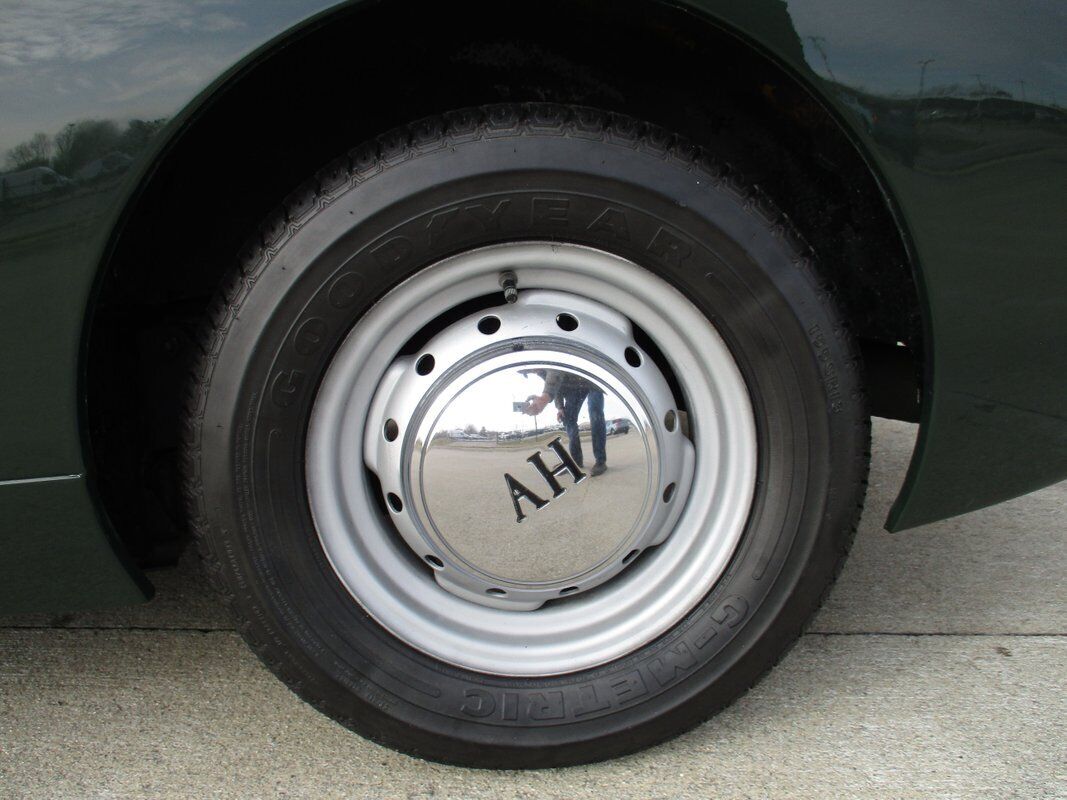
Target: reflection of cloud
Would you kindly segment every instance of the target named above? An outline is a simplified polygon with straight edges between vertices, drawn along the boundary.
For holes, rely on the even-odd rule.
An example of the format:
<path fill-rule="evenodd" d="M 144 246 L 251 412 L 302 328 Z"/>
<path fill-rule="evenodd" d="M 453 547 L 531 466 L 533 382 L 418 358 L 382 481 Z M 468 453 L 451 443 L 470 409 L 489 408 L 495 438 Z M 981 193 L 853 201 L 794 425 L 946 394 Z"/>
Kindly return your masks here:
<path fill-rule="evenodd" d="M 204 77 L 202 69 L 196 66 L 187 64 L 152 79 L 140 81 L 134 85 L 118 91 L 107 97 L 107 101 L 113 103 L 125 103 L 134 99 L 152 95 L 167 87 L 178 86 L 196 86 L 203 82 Z"/>
<path fill-rule="evenodd" d="M 1053 73 L 1063 80 L 1067 80 L 1067 62 L 1062 62 L 1058 63 L 1046 60 L 1041 62 L 1041 66 Z"/>
<path fill-rule="evenodd" d="M 208 13 L 199 18 L 199 29 L 205 32 L 221 32 L 230 31 L 240 27 L 244 24 L 239 20 L 220 13 Z"/>
<path fill-rule="evenodd" d="M 54 135 L 67 124 L 82 119 L 106 117 L 117 121 L 175 116 L 199 91 L 248 53 L 313 14 L 336 4 L 334 0 L 59 0 L 0 0 L 0 155 L 40 131 Z"/>
<path fill-rule="evenodd" d="M 107 103 L 126 103 L 137 98 L 152 95 L 167 87 L 198 86 L 205 80 L 205 72 L 203 60 L 194 61 L 183 55 L 169 58 L 156 58 L 150 57 L 135 64 L 131 72 L 138 76 L 138 80 L 124 87 L 109 81 L 111 91 L 105 94 Z"/>
<path fill-rule="evenodd" d="M 88 62 L 142 43 L 149 37 L 171 30 L 193 33 L 215 33 L 229 31 L 242 26 L 242 21 L 218 11 L 204 11 L 205 4 L 195 4 L 178 0 L 95 0 L 91 2 L 71 2 L 67 0 L 34 0 L 28 3 L 17 0 L 0 0 L 0 13 L 5 18 L 0 30 L 0 64 L 13 67 L 49 61 Z"/>

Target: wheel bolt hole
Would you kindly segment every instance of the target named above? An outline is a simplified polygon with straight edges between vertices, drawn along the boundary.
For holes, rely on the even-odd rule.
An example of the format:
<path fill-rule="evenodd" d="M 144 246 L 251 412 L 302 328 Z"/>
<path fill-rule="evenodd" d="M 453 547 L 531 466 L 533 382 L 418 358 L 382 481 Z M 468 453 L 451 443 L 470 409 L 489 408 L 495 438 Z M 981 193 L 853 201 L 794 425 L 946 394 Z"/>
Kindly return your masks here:
<path fill-rule="evenodd" d="M 439 558 L 430 554 L 424 555 L 424 560 L 434 568 L 437 569 L 442 569 L 444 565 L 443 561 Z"/>
<path fill-rule="evenodd" d="M 388 419 L 385 424 L 383 433 L 386 440 L 390 442 L 395 441 L 399 433 L 399 427 L 397 423 L 394 419 Z"/>
<path fill-rule="evenodd" d="M 575 586 L 572 586 L 561 589 L 559 593 L 562 596 L 572 594 L 578 591 L 579 587 Z"/>
<path fill-rule="evenodd" d="M 403 503 L 399 496 L 394 493 L 387 493 L 387 502 L 394 512 L 399 513 L 403 510 Z"/>
<path fill-rule="evenodd" d="M 665 429 L 669 432 L 673 432 L 675 429 L 677 421 L 677 417 L 675 411 L 671 410 L 666 413 L 664 420 Z"/>
<path fill-rule="evenodd" d="M 624 352 L 625 360 L 631 367 L 636 368 L 641 366 L 642 362 L 641 356 L 635 348 L 631 347 L 627 347 Z"/>
<path fill-rule="evenodd" d="M 435 366 L 435 360 L 433 356 L 429 354 L 425 354 L 416 361 L 416 372 L 420 375 L 425 376 L 432 372 Z"/>
<path fill-rule="evenodd" d="M 499 318 L 492 316 L 485 316 L 478 323 L 478 330 L 485 335 L 491 335 L 495 333 L 500 329 L 501 325 Z"/>
<path fill-rule="evenodd" d="M 562 313 L 556 316 L 556 322 L 559 328 L 567 332 L 574 331 L 578 326 L 578 320 L 573 315 L 566 313 Z"/>
<path fill-rule="evenodd" d="M 663 496 L 663 503 L 669 503 L 673 497 L 676 489 L 676 483 L 671 483 L 664 489 Z"/>
<path fill-rule="evenodd" d="M 505 590 L 498 588 L 490 588 L 486 590 L 487 594 L 494 596 L 503 597 L 507 595 L 507 593 Z"/>
<path fill-rule="evenodd" d="M 623 559 L 622 561 L 623 565 L 628 564 L 634 560 L 640 552 L 637 548 L 629 552 Z"/>

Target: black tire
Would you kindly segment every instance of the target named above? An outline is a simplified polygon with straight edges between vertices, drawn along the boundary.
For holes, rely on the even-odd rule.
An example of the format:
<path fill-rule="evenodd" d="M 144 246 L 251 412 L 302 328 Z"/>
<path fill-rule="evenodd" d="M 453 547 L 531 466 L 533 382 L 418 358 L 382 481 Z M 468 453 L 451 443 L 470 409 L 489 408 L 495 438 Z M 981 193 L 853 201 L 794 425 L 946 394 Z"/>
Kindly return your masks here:
<path fill-rule="evenodd" d="M 567 765 L 619 756 L 667 739 L 703 721 L 748 689 L 786 652 L 820 604 L 850 545 L 864 493 L 870 431 L 853 346 L 827 291 L 818 285 L 808 248 L 759 193 L 714 160 L 713 144 L 702 149 L 651 125 L 593 110 L 546 105 L 504 105 L 447 114 L 394 131 L 324 168 L 269 219 L 229 280 L 204 331 L 202 359 L 191 388 L 187 422 L 187 496 L 206 571 L 235 615 L 241 633 L 267 666 L 308 703 L 370 739 L 424 758 L 471 766 L 517 768 Z M 456 668 L 417 652 L 376 624 L 344 589 L 323 554 L 309 511 L 302 469 L 304 437 L 314 393 L 336 347 L 361 314 L 396 283 L 441 258 L 474 246 L 519 239 L 554 239 L 592 245 L 630 259 L 670 281 L 713 321 L 743 371 L 756 415 L 759 460 L 755 501 L 740 544 L 725 575 L 697 607 L 668 633 L 626 657 L 586 672 L 531 679 L 497 677 Z M 438 237 L 419 235 L 432 211 L 471 200 L 512 200 L 499 226 L 455 225 Z M 627 209 L 628 239 L 585 223 L 604 198 Z M 347 278 L 345 263 L 403 234 L 410 246 L 363 264 L 359 279 Z M 507 692 L 525 713 L 471 717 L 471 696 L 495 701 Z M 528 213 L 533 192 L 568 201 L 568 213 L 545 216 Z M 295 331 L 309 308 L 321 319 L 313 347 L 300 346 Z M 550 701 L 559 714 L 547 721 L 529 711 Z M 685 250 L 651 245 L 662 230 Z"/>

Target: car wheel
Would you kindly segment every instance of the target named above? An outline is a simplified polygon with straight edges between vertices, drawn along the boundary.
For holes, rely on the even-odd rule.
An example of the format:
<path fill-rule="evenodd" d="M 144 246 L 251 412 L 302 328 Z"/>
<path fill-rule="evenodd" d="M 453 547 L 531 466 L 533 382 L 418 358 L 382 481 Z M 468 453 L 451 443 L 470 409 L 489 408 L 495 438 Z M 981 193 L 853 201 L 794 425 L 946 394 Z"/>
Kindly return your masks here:
<path fill-rule="evenodd" d="M 654 126 L 595 110 L 549 105 L 505 105 L 448 113 L 384 135 L 323 169 L 268 221 L 232 276 L 207 323 L 187 420 L 187 495 L 204 562 L 252 648 L 296 693 L 330 716 L 375 741 L 430 759 L 472 766 L 535 767 L 593 761 L 640 749 L 699 723 L 742 693 L 784 654 L 818 606 L 851 542 L 865 481 L 869 429 L 853 346 L 801 240 L 760 195 L 703 149 Z M 627 420 L 636 436 L 605 438 L 604 415 Z"/>

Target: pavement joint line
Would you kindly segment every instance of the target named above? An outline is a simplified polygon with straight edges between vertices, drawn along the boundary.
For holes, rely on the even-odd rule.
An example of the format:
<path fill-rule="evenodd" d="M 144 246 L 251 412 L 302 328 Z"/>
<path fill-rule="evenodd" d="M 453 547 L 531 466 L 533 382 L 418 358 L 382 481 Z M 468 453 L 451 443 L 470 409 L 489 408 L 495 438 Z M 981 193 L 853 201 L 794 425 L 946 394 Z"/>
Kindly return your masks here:
<path fill-rule="evenodd" d="M 1046 638 L 1067 638 L 1067 632 L 999 632 L 993 631 L 953 632 L 851 631 L 806 631 L 801 636 L 844 637 L 956 637 L 960 638 L 975 637 Z M 38 625 L 0 625 L 0 631 L 59 631 L 82 632 L 144 632 L 212 634 L 216 633 L 239 634 L 234 628 L 205 628 L 183 627 L 141 626 L 60 626 Z"/>
<path fill-rule="evenodd" d="M 994 631 L 956 632 L 911 632 L 889 631 L 807 631 L 802 635 L 809 636 L 843 637 L 852 636 L 909 637 L 998 637 L 1031 638 L 1067 637 L 1067 632 L 998 632 Z"/>
<path fill-rule="evenodd" d="M 238 631 L 232 628 L 200 628 L 178 627 L 130 626 L 58 626 L 36 625 L 9 625 L 0 627 L 0 632 L 7 631 L 57 631 L 80 632 L 147 632 L 208 634 L 221 633 L 238 635 Z"/>

